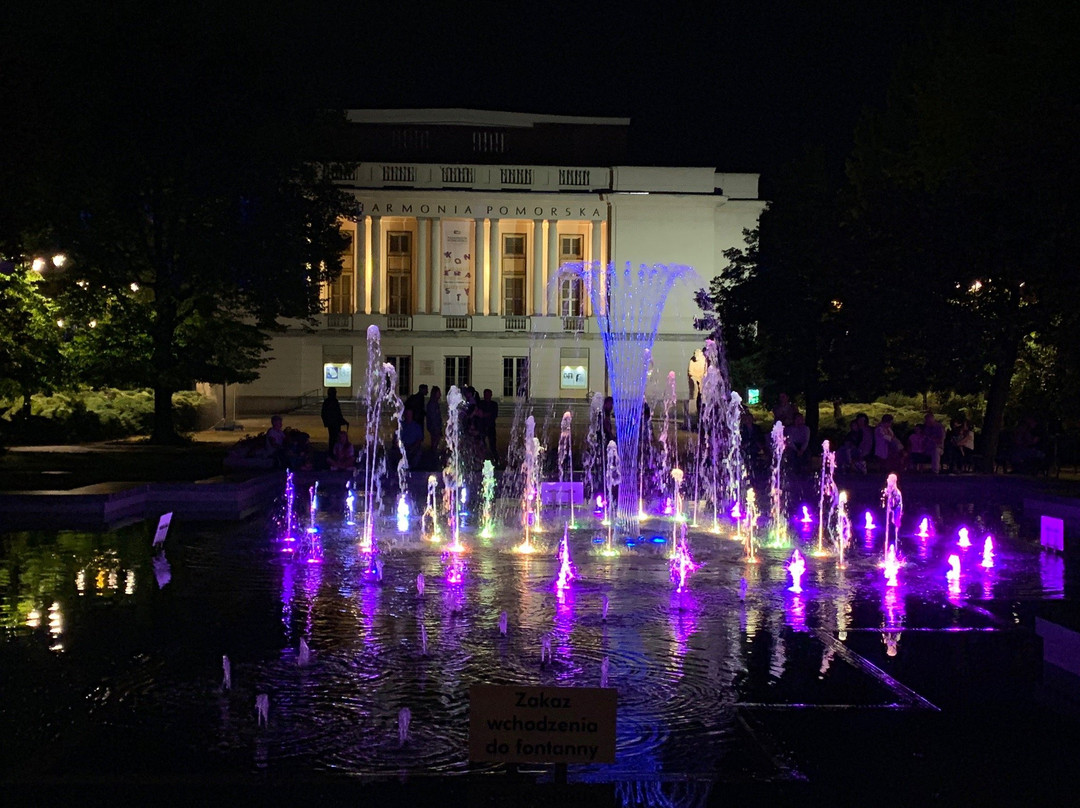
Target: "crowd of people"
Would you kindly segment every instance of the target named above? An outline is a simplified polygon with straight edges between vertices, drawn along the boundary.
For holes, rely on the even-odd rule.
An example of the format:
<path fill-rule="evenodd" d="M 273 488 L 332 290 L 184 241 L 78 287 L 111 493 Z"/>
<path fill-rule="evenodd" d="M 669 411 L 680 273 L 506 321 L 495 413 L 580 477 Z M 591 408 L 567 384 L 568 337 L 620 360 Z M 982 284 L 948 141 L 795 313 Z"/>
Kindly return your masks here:
<path fill-rule="evenodd" d="M 835 451 L 837 471 L 864 474 L 871 470 L 887 472 L 909 471 L 937 473 L 954 473 L 973 470 L 975 455 L 975 432 L 970 422 L 960 417 L 953 417 L 948 428 L 928 410 L 921 422 L 908 429 L 900 429 L 891 414 L 884 414 L 875 426 L 865 413 L 856 414 L 843 438 L 830 447 Z M 811 436 L 804 416 L 785 393 L 780 393 L 772 411 L 773 420 L 783 424 L 785 439 L 784 462 L 793 473 L 805 473 L 817 470 L 809 462 L 814 451 L 810 444 Z M 770 449 L 768 437 L 755 422 L 750 410 L 743 410 L 741 432 L 744 455 L 751 469 L 768 465 Z"/>
<path fill-rule="evenodd" d="M 951 417 L 948 428 L 928 410 L 921 422 L 908 429 L 896 424 L 892 415 L 886 413 L 875 426 L 864 412 L 851 419 L 847 433 L 832 445 L 838 473 L 901 472 L 955 473 L 975 470 L 975 431 L 970 422 L 962 417 Z M 230 451 L 225 462 L 226 470 L 273 468 L 308 471 L 317 467 L 349 472 L 357 466 L 357 451 L 350 439 L 335 389 L 329 388 L 320 413 L 328 438 L 326 456 L 314 452 L 308 433 L 283 427 L 282 415 L 273 415 L 269 429 L 262 435 L 245 438 Z M 394 452 L 403 452 L 411 469 L 429 471 L 441 469 L 447 461 L 446 408 L 440 387 L 423 385 L 405 399 Z M 458 425 L 458 447 L 467 469 L 477 473 L 484 460 L 491 460 L 498 469 L 505 465 L 505 454 L 499 452 L 497 433 L 499 405 L 489 388 L 480 393 L 472 386 L 463 386 Z M 784 464 L 794 474 L 816 473 L 820 456 L 811 444 L 811 432 L 805 417 L 786 393 L 780 393 L 771 413 L 773 422 L 782 423 L 785 439 Z M 1047 444 L 1037 419 L 1027 415 L 1004 439 L 997 461 L 1013 471 L 1034 471 L 1047 462 Z M 751 410 L 743 407 L 740 428 L 743 457 L 752 475 L 761 473 L 771 465 L 772 449 L 769 436 L 756 422 Z M 616 439 L 613 397 L 604 398 L 598 436 L 601 447 Z M 649 423 L 648 404 L 643 405 L 643 422 Z M 389 467 L 395 467 L 398 459 L 391 457 Z"/>

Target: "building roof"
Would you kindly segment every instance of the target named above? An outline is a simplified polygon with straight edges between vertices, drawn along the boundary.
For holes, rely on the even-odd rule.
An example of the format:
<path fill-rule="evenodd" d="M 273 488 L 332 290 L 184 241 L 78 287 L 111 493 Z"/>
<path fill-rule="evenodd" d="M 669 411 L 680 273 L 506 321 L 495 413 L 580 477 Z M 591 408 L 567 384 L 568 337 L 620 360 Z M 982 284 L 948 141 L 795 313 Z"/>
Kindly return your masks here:
<path fill-rule="evenodd" d="M 396 125 L 409 124 L 448 126 L 471 126 L 513 128 L 530 128 L 540 124 L 574 126 L 613 126 L 630 127 L 630 118 L 575 116 L 450 108 L 452 109 L 369 109 L 347 110 L 346 120 L 351 123 Z"/>

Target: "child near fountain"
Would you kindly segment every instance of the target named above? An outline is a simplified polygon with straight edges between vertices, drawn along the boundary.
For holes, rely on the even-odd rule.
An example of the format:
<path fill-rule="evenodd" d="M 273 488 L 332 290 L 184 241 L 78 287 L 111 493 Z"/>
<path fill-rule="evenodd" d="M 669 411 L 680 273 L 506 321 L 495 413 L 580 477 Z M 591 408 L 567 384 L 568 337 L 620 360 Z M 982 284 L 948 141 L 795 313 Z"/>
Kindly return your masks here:
<path fill-rule="evenodd" d="M 355 465 L 355 451 L 346 431 L 338 432 L 337 441 L 332 447 L 327 460 L 329 469 L 335 471 L 345 471 L 352 470 Z"/>

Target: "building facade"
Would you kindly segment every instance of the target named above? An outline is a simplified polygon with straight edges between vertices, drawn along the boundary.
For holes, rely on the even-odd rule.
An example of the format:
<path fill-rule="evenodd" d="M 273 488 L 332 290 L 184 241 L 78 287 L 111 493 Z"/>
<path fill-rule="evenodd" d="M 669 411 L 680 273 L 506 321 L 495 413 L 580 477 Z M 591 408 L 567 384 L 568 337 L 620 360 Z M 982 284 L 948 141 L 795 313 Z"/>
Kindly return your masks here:
<path fill-rule="evenodd" d="M 343 399 L 363 394 L 369 325 L 380 328 L 383 359 L 396 366 L 403 395 L 426 385 L 470 384 L 503 399 L 574 400 L 608 388 L 602 340 L 586 289 L 580 280 L 555 278 L 559 267 L 568 262 L 690 265 L 699 276 L 694 282 L 676 284 L 665 307 L 653 353 L 654 377 L 665 377 L 673 369 L 681 380 L 702 336 L 693 327 L 695 289 L 706 286 L 724 264 L 723 250 L 743 244 L 743 230 L 755 226 L 764 204 L 758 197 L 757 174 L 722 174 L 709 167 L 672 168 L 624 165 L 629 119 L 568 117 L 453 110 L 351 111 L 335 180 L 356 198 L 356 217 L 341 226 L 351 237 L 341 277 L 325 289 L 325 311 L 315 332 L 295 324 L 273 338 L 271 358 L 260 379 L 237 390 L 242 410 L 253 412 L 284 408 L 302 395 L 321 395 L 326 386 L 337 386 Z"/>

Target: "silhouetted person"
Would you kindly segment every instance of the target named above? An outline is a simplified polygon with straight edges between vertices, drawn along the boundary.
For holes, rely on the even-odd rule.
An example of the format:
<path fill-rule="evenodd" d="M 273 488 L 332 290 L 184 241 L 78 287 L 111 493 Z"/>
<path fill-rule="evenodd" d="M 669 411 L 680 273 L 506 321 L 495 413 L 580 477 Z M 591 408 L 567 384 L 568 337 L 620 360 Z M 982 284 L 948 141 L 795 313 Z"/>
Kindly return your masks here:
<path fill-rule="evenodd" d="M 480 424 L 481 434 L 489 448 L 493 461 L 498 461 L 496 430 L 496 423 L 498 415 L 498 403 L 492 399 L 493 391 L 486 388 L 483 392 L 483 399 L 476 404 L 480 417 Z"/>
<path fill-rule="evenodd" d="M 328 432 L 328 452 L 332 451 L 337 441 L 337 437 L 343 426 L 348 426 L 348 422 L 344 419 L 338 399 L 336 388 L 331 387 L 327 390 L 327 395 L 322 405 L 321 415 L 322 421 Z"/>

